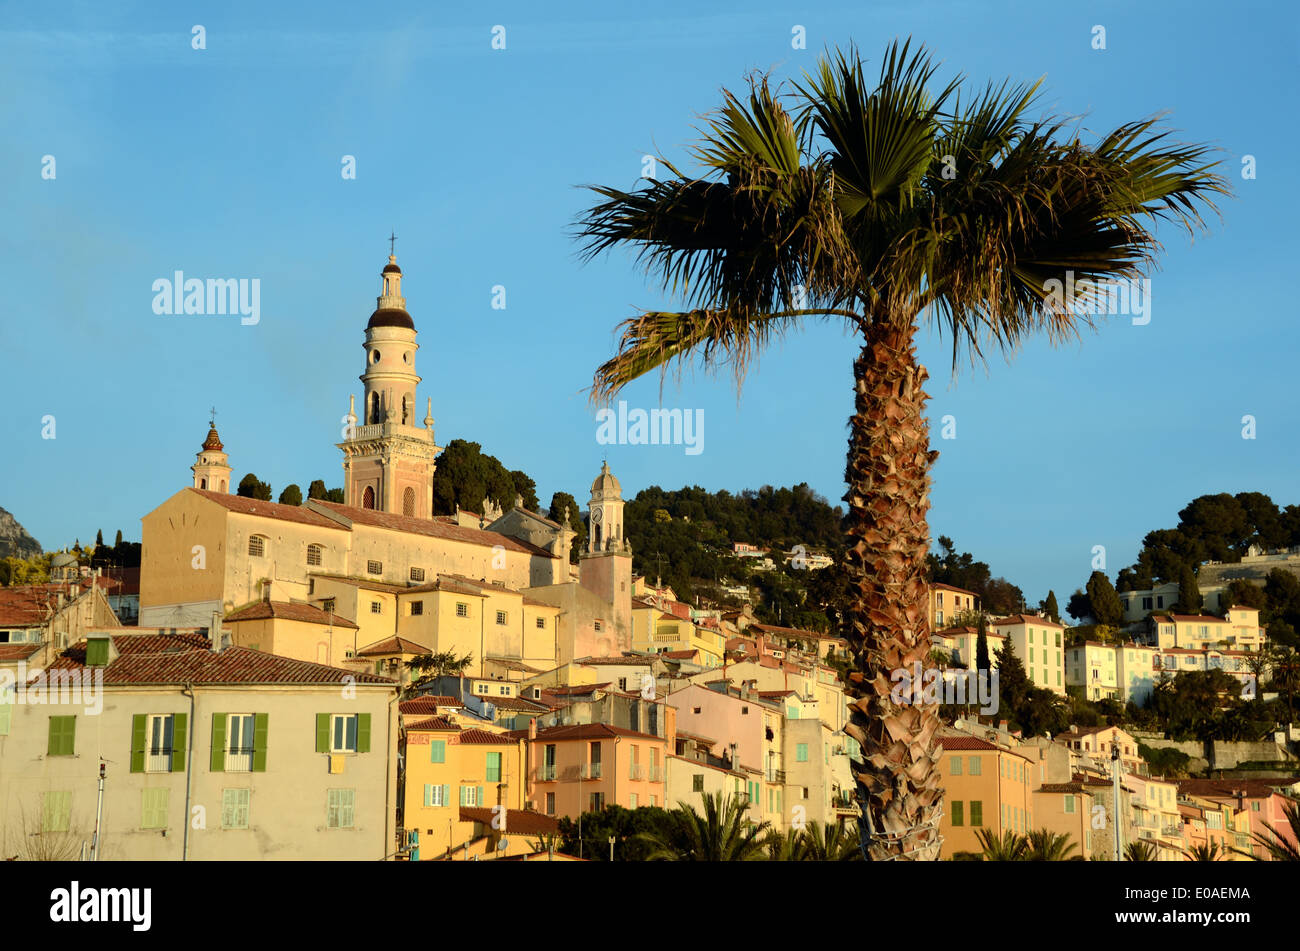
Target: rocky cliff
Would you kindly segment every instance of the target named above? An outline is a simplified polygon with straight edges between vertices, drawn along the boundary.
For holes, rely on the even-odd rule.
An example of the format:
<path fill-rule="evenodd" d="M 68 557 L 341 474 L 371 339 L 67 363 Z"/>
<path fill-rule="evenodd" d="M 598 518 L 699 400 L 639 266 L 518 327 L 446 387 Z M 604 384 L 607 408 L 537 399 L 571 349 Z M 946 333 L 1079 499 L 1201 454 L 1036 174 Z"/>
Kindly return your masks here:
<path fill-rule="evenodd" d="M 26 559 L 42 554 L 42 549 L 40 545 L 7 510 L 0 508 L 0 558 L 12 556 Z"/>

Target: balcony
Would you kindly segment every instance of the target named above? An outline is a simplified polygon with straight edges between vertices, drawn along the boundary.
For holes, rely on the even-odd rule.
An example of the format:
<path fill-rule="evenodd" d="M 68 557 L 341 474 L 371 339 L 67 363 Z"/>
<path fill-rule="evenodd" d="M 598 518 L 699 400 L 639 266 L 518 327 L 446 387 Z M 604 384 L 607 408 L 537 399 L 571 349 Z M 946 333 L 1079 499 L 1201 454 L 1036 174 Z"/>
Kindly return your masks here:
<path fill-rule="evenodd" d="M 602 763 L 589 763 L 582 767 L 581 778 L 584 780 L 599 780 L 602 776 Z"/>
<path fill-rule="evenodd" d="M 539 766 L 537 769 L 537 781 L 547 782 L 556 780 L 557 766 L 553 764 Z"/>
<path fill-rule="evenodd" d="M 639 781 L 645 779 L 645 772 L 644 767 L 638 764 L 632 764 L 629 768 L 629 772 L 628 779 L 634 781 Z"/>
<path fill-rule="evenodd" d="M 770 783 L 786 784 L 786 771 L 769 768 L 766 772 L 766 781 Z"/>
<path fill-rule="evenodd" d="M 663 767 L 659 766 L 653 765 L 649 768 L 649 782 L 663 782 Z"/>

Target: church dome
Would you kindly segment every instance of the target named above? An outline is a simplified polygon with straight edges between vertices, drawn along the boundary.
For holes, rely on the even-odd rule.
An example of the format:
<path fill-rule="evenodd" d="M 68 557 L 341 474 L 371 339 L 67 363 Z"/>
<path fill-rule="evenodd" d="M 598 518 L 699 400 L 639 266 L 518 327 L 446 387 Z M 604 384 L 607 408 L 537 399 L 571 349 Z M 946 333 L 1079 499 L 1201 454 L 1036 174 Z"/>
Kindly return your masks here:
<path fill-rule="evenodd" d="M 377 327 L 398 327 L 414 331 L 415 329 L 412 319 L 406 310 L 398 308 L 381 308 L 374 311 L 367 325 L 367 329 L 373 329 Z"/>
<path fill-rule="evenodd" d="M 594 481 L 591 488 L 592 495 L 596 496 L 599 492 L 605 497 L 616 497 L 621 496 L 621 486 L 619 482 L 610 472 L 607 461 L 603 463 L 601 473 Z"/>
<path fill-rule="evenodd" d="M 215 425 L 212 425 L 202 446 L 202 450 L 217 451 L 223 451 L 223 445 L 220 440 Z"/>
<path fill-rule="evenodd" d="M 381 273 L 394 273 L 401 274 L 401 268 L 394 263 L 390 263 L 383 268 Z"/>

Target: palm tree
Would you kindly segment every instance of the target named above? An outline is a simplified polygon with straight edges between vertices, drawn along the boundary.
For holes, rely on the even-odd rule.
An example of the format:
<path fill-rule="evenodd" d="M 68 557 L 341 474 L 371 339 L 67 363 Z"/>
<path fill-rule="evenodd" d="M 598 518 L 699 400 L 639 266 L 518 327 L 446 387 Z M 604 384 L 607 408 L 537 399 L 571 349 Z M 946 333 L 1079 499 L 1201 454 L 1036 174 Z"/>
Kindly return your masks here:
<path fill-rule="evenodd" d="M 1186 849 L 1181 850 L 1183 855 L 1190 861 L 1205 862 L 1210 862 L 1224 860 L 1227 856 L 1218 841 L 1212 841 L 1207 844 L 1196 844 Z"/>
<path fill-rule="evenodd" d="M 1067 834 L 1053 833 L 1046 829 L 1032 830 L 1027 837 L 1027 850 L 1026 859 L 1032 861 L 1068 861 L 1077 847 Z"/>
<path fill-rule="evenodd" d="M 1300 861 L 1300 817 L 1300 803 L 1290 802 L 1284 806 L 1284 816 L 1289 827 L 1289 838 L 1268 822 L 1262 822 L 1269 834 L 1257 832 L 1252 833 L 1252 839 L 1261 852 L 1255 852 L 1239 849 L 1232 849 L 1239 854 L 1249 856 L 1256 860 L 1263 861 L 1267 855 L 1270 861 Z"/>
<path fill-rule="evenodd" d="M 862 861 L 862 854 L 856 832 L 838 823 L 821 823 L 812 819 L 802 832 L 802 840 L 804 848 L 802 858 L 814 861 Z"/>
<path fill-rule="evenodd" d="M 1028 858 L 1029 844 L 1025 837 L 1009 830 L 999 836 L 986 827 L 976 831 L 976 836 L 981 847 L 983 859 L 987 861 L 1023 861 Z"/>
<path fill-rule="evenodd" d="M 804 857 L 804 850 L 801 834 L 794 830 L 781 831 L 777 830 L 769 830 L 763 840 L 763 846 L 766 858 L 772 861 L 798 861 Z"/>
<path fill-rule="evenodd" d="M 769 828 L 767 823 L 754 823 L 747 816 L 748 802 L 745 798 L 708 794 L 703 797 L 703 814 L 698 813 L 686 802 L 680 802 L 673 812 L 676 821 L 672 830 L 661 833 L 640 833 L 638 837 L 649 846 L 648 860 L 705 861 L 744 861 L 761 859 L 763 855 L 762 834 Z"/>
<path fill-rule="evenodd" d="M 1124 861 L 1158 861 L 1158 849 L 1154 844 L 1148 841 L 1139 840 L 1127 843 L 1124 850 Z"/>
<path fill-rule="evenodd" d="M 927 564 L 930 451 L 924 381 L 912 340 L 923 316 L 951 339 L 954 373 L 963 354 L 982 361 L 986 347 L 1010 354 L 1036 332 L 1056 342 L 1073 338 L 1091 319 L 1079 309 L 1099 302 L 1099 282 L 1140 277 L 1156 256 L 1155 221 L 1166 218 L 1192 231 L 1212 195 L 1229 191 L 1204 147 L 1169 143 L 1153 118 L 1129 122 L 1085 145 L 1060 118 L 1029 119 L 1039 84 L 962 92 L 961 79 L 937 88 L 929 55 L 907 43 L 889 46 L 876 83 L 868 82 L 857 49 L 822 56 L 816 70 L 787 92 L 753 76 L 747 101 L 727 91 L 720 112 L 706 119 L 694 154 L 704 174 L 690 177 L 661 157 L 672 179 L 646 181 L 633 191 L 594 186 L 601 200 L 577 219 L 586 258 L 628 244 L 668 291 L 682 295 L 689 310 L 644 312 L 623 322 L 618 352 L 596 370 L 592 402 L 607 402 L 628 382 L 700 356 L 707 369 L 730 364 L 738 385 L 763 347 L 807 318 L 840 321 L 855 335 L 854 410 L 849 422 L 845 571 L 851 588 L 843 622 L 856 667 L 849 733 L 863 746 L 864 762 L 858 773 L 863 848 L 874 859 L 937 859 L 942 788 L 938 770 L 936 705 L 893 703 L 890 673 L 928 657 Z M 1067 301 L 1060 293 L 1066 286 L 1084 291 Z"/>

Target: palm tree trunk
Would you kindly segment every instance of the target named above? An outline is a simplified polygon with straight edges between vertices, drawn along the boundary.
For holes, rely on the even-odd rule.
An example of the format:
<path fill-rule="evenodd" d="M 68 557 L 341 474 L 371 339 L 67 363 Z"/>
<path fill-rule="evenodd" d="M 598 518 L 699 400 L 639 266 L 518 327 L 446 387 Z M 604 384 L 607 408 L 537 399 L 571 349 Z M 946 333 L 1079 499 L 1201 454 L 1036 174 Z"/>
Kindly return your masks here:
<path fill-rule="evenodd" d="M 853 649 L 856 672 L 849 692 L 854 696 L 846 732 L 861 744 L 865 765 L 855 769 L 865 859 L 937 860 L 941 841 L 938 825 L 943 791 L 940 785 L 936 731 L 940 724 L 937 705 L 900 705 L 891 701 L 892 672 L 901 669 L 911 672 L 916 661 L 927 667 L 930 645 L 927 583 L 929 468 L 939 453 L 930 451 L 923 385 L 929 374 L 917 362 L 913 340 L 914 324 L 899 327 L 879 325 L 872 330 L 855 364 L 856 410 L 851 420 L 846 474 L 848 513 L 846 565 L 850 582 L 850 607 L 846 619 L 846 635 Z"/>

